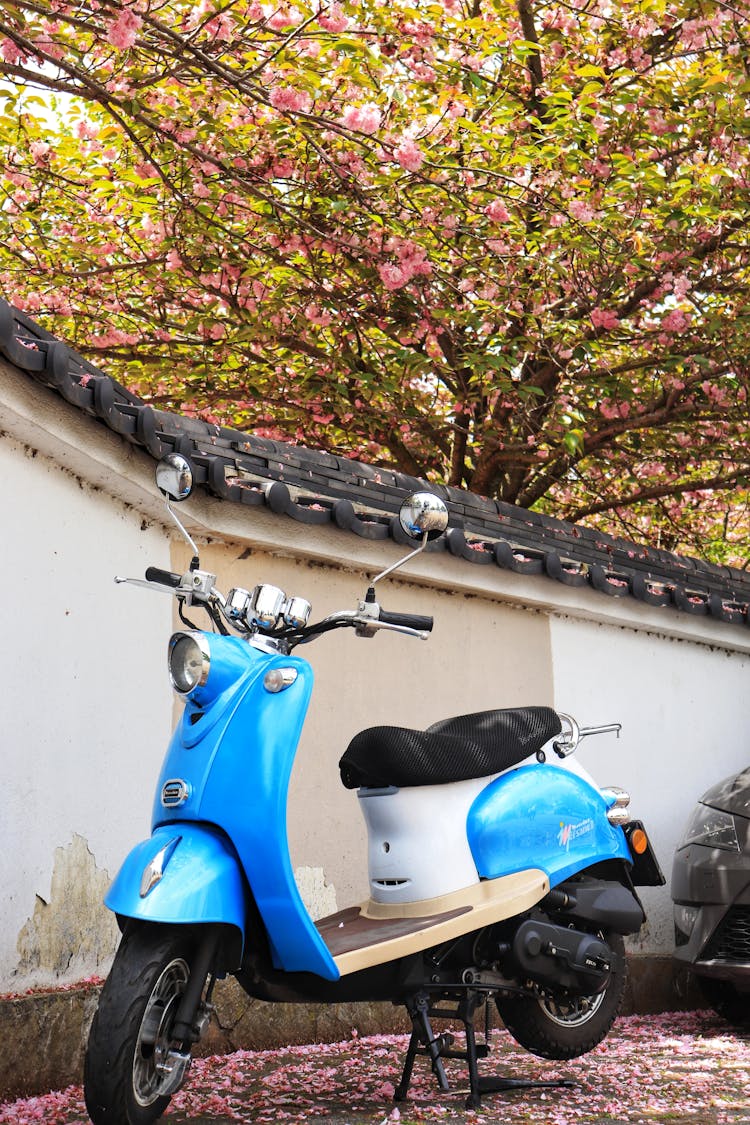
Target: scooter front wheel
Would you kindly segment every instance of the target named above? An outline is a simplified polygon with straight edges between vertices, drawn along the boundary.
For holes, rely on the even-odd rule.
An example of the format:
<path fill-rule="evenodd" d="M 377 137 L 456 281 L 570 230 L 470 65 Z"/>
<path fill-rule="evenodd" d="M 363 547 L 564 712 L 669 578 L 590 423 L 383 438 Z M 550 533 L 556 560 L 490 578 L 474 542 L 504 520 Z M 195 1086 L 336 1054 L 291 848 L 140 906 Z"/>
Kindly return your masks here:
<path fill-rule="evenodd" d="M 496 997 L 496 1006 L 506 1028 L 516 1041 L 531 1052 L 545 1058 L 562 1060 L 575 1058 L 590 1051 L 606 1037 L 621 1007 L 627 976 L 623 939 L 619 934 L 602 935 L 614 954 L 612 969 L 604 991 L 590 996 L 575 996 L 565 993 L 547 992 L 543 995 Z"/>
<path fill-rule="evenodd" d="M 162 1115 L 174 1093 L 184 1079 L 189 1065 L 189 1056 L 170 1036 L 180 999 L 189 979 L 192 950 L 189 933 L 183 929 L 143 924 L 126 931 L 101 994 L 98 1008 L 90 1031 L 84 1067 L 84 1091 L 87 1110 L 94 1125 L 150 1125 Z"/>

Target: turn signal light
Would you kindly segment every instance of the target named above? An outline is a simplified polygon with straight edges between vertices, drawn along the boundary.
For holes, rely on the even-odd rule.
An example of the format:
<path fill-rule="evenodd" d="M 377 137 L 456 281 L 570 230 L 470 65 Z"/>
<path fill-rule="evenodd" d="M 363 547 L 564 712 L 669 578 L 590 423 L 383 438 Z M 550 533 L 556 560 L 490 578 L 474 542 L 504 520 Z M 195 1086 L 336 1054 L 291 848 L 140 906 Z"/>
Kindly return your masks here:
<path fill-rule="evenodd" d="M 641 855 L 645 853 L 648 847 L 648 837 L 643 829 L 637 828 L 631 833 L 629 841 L 632 849 L 634 853 Z"/>

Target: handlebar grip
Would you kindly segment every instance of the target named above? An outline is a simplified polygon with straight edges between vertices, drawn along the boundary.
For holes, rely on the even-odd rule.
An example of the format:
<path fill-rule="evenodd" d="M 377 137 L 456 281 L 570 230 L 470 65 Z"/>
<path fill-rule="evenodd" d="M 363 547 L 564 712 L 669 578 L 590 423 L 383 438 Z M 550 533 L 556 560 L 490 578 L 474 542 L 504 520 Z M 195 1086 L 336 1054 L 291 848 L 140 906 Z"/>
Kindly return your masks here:
<path fill-rule="evenodd" d="M 156 567 L 148 567 L 145 572 L 145 577 L 146 581 L 157 583 L 175 588 L 179 587 L 182 576 L 173 572 L 166 571 Z"/>
<path fill-rule="evenodd" d="M 420 631 L 430 632 L 433 627 L 434 620 L 432 616 L 426 616 L 420 615 L 389 612 L 381 609 L 379 615 L 379 620 L 385 624 L 400 626 Z"/>

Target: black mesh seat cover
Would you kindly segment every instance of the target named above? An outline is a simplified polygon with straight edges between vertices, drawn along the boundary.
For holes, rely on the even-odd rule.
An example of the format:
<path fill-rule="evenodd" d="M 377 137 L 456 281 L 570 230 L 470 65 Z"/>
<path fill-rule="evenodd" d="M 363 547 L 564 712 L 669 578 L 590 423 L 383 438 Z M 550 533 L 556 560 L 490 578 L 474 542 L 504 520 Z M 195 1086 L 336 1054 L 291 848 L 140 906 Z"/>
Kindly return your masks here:
<path fill-rule="evenodd" d="M 553 709 L 546 707 L 526 707 L 488 711 L 459 716 L 437 722 L 424 731 L 386 726 L 369 728 L 357 734 L 350 743 L 339 764 L 343 785 L 348 788 L 397 786 L 404 787 L 445 783 L 490 775 L 508 769 L 539 749 L 562 729 L 559 718 Z"/>

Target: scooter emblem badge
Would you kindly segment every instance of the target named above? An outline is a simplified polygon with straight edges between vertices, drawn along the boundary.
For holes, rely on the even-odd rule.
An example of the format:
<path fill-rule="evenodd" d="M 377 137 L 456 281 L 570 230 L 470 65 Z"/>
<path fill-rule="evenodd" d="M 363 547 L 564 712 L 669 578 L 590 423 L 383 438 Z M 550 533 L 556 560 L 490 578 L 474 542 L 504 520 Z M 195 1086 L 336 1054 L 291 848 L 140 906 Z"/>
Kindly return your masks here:
<path fill-rule="evenodd" d="M 139 896 L 144 899 L 154 887 L 160 882 L 163 877 L 166 866 L 182 837 L 178 836 L 170 840 L 165 846 L 161 848 L 144 869 L 141 879 Z"/>
<path fill-rule="evenodd" d="M 590 817 L 584 820 L 575 824 L 567 824 L 564 822 L 560 822 L 560 830 L 558 834 L 558 842 L 559 846 L 569 850 L 571 841 L 575 840 L 589 833 L 594 828 L 594 824 Z"/>
<path fill-rule="evenodd" d="M 166 781 L 162 787 L 160 800 L 163 808 L 175 808 L 184 804 L 190 795 L 190 787 L 183 779 L 171 779 Z"/>

